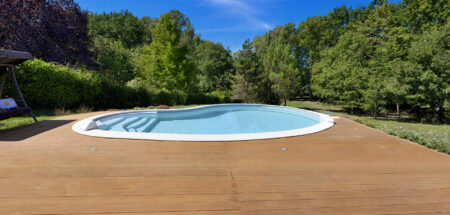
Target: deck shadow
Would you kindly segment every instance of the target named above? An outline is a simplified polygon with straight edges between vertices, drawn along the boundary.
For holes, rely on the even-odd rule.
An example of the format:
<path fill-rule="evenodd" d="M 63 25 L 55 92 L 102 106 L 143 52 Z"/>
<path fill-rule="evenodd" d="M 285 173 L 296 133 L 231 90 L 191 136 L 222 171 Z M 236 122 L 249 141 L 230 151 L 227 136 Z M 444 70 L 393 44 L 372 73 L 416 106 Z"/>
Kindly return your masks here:
<path fill-rule="evenodd" d="M 39 134 L 56 128 L 72 122 L 76 120 L 45 120 L 39 122 L 22 126 L 2 131 L 0 131 L 0 141 L 21 141 L 29 138 Z"/>

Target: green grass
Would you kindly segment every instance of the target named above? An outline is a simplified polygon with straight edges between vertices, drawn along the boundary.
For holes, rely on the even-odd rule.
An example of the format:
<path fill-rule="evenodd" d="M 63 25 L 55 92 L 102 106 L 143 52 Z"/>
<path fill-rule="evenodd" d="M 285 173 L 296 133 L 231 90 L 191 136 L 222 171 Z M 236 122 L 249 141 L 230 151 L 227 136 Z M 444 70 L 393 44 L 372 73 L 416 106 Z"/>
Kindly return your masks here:
<path fill-rule="evenodd" d="M 92 112 L 92 108 L 87 107 L 83 105 L 78 108 L 74 110 L 64 109 L 65 108 L 60 109 L 48 110 L 33 110 L 33 112 L 38 121 L 41 121 L 49 119 L 55 116 L 59 116 L 66 115 L 82 113 Z M 15 117 L 0 121 L 0 131 L 10 129 L 21 126 L 34 123 L 34 121 L 30 115 L 27 114 L 19 117 Z"/>
<path fill-rule="evenodd" d="M 19 117 L 15 117 L 0 121 L 0 130 L 12 129 L 13 128 L 33 123 L 34 121 L 30 115 L 27 114 Z M 42 121 L 50 118 L 54 116 L 54 113 L 50 111 L 44 110 L 36 110 L 38 111 L 33 111 L 38 121 Z"/>
<path fill-rule="evenodd" d="M 373 119 L 372 117 L 351 115 L 342 111 L 342 107 L 310 101 L 291 101 L 287 103 L 288 106 L 306 109 L 329 114 L 332 115 L 339 116 L 353 120 L 357 122 L 380 130 L 386 133 L 405 139 L 412 141 L 429 148 L 443 153 L 450 154 L 450 125 L 438 124 L 428 124 L 413 122 L 402 122 L 393 120 Z"/>
<path fill-rule="evenodd" d="M 336 113 L 343 110 L 342 109 L 342 108 L 338 106 L 327 104 L 322 103 L 314 101 L 288 101 L 287 104 L 287 106 L 310 110 L 320 112 L 331 112 Z"/>
<path fill-rule="evenodd" d="M 380 130 L 392 135 L 415 142 L 421 145 L 425 146 L 429 148 L 443 153 L 450 154 L 450 125 L 426 124 L 420 123 L 404 122 L 400 122 L 388 120 L 375 120 L 371 118 L 366 117 L 362 118 L 356 117 L 350 118 L 355 121 Z"/>

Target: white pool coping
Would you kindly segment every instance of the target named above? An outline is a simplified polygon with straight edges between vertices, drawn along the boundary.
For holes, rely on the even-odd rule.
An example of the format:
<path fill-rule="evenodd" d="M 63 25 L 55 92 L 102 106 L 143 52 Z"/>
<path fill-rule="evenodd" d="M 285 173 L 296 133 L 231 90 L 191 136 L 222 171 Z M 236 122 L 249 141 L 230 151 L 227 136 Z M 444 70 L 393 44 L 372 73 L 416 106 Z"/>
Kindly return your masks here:
<path fill-rule="evenodd" d="M 132 111 L 123 111 L 112 113 L 104 114 L 84 119 L 76 123 L 71 127 L 74 131 L 80 134 L 90 136 L 108 138 L 135 139 L 146 140 L 186 141 L 231 141 L 254 140 L 268 139 L 290 137 L 304 135 L 318 132 L 330 128 L 335 124 L 333 119 L 328 115 L 307 110 L 289 107 L 271 105 L 249 104 L 217 104 L 215 105 L 204 105 L 190 108 L 178 109 L 164 109 L 166 110 L 155 109 Z M 124 114 L 137 113 L 143 113 L 148 112 L 155 113 L 159 112 L 186 111 L 204 108 L 214 106 L 219 106 L 234 105 L 246 105 L 265 106 L 283 108 L 300 112 L 306 112 L 320 116 L 321 123 L 304 128 L 273 132 L 252 133 L 234 134 L 216 134 L 212 135 L 206 134 L 173 134 L 157 133 L 135 132 L 131 132 L 109 131 L 97 129 L 97 125 L 95 121 L 101 118 Z"/>

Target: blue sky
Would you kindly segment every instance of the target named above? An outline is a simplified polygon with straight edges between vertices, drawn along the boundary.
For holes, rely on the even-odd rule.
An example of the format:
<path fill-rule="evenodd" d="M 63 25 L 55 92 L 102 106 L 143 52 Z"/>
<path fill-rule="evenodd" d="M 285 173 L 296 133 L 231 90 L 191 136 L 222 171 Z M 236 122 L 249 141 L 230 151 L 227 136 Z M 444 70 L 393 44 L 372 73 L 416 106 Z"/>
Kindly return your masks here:
<path fill-rule="evenodd" d="M 229 47 L 233 51 L 237 51 L 241 46 L 244 41 L 248 38 L 252 39 L 254 36 L 261 35 L 277 25 L 283 25 L 289 22 L 297 24 L 308 17 L 320 15 L 325 15 L 334 8 L 343 5 L 354 8 L 359 5 L 367 6 L 371 1 L 369 0 L 107 0 L 75 0 L 80 4 L 81 8 L 93 12 L 102 12 L 119 11 L 122 9 L 127 9 L 135 15 L 140 17 L 145 16 L 156 18 L 162 13 L 170 11 L 172 9 L 176 9 L 187 15 L 190 19 L 194 27 L 197 34 L 201 34 L 201 38 L 217 42 L 221 42 L 225 47 Z M 397 0 L 390 2 L 399 2 Z"/>

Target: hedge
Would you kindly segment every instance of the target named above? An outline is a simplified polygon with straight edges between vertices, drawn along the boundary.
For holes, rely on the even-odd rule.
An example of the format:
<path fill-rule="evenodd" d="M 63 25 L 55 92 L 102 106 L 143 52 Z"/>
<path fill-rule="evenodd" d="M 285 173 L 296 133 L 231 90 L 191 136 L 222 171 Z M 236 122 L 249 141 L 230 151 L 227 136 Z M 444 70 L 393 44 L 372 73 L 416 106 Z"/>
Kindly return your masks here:
<path fill-rule="evenodd" d="M 134 87 L 116 84 L 110 81 L 104 76 L 93 71 L 82 69 L 73 69 L 66 66 L 45 62 L 41 60 L 30 60 L 16 67 L 16 76 L 23 94 L 28 104 L 34 108 L 50 109 L 57 108 L 76 108 L 82 105 L 97 109 L 145 107 L 159 105 L 176 105 L 199 104 L 206 104 L 231 102 L 229 93 L 220 93 L 214 92 L 209 94 L 195 93 L 187 93 L 180 91 L 174 91 L 170 92 L 162 90 L 155 92 L 151 92 L 144 88 Z M 17 98 L 17 94 L 10 81 L 5 90 L 3 97 L 5 98 L 10 97 Z"/>

